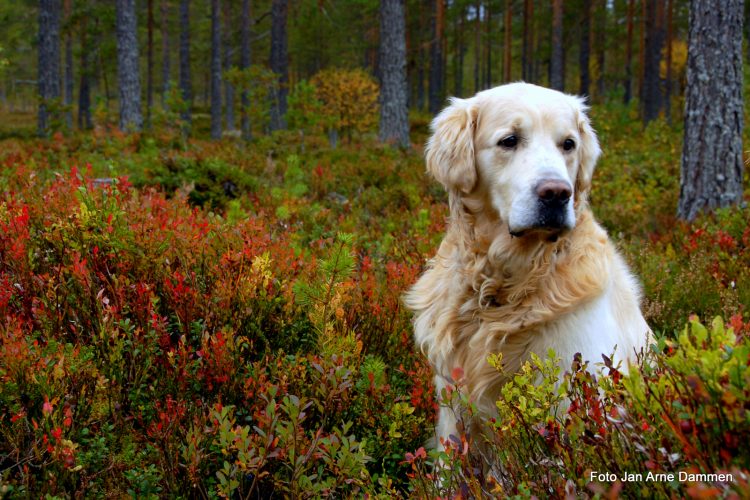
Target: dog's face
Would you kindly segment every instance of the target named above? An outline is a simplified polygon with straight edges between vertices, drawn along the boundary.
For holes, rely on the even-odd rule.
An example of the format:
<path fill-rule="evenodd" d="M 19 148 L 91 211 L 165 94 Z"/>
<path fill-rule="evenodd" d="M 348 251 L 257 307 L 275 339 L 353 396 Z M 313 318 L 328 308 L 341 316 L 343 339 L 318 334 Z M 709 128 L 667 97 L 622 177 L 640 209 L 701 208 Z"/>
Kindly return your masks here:
<path fill-rule="evenodd" d="M 600 151 L 596 137 L 585 114 L 585 108 L 580 98 L 529 84 L 515 83 L 490 89 L 465 100 L 454 99 L 451 105 L 438 115 L 432 123 L 433 133 L 428 144 L 426 154 L 428 169 L 449 191 L 457 195 L 480 195 L 486 198 L 513 235 L 522 236 L 531 232 L 543 232 L 553 237 L 575 226 L 575 202 L 585 198 Z"/>

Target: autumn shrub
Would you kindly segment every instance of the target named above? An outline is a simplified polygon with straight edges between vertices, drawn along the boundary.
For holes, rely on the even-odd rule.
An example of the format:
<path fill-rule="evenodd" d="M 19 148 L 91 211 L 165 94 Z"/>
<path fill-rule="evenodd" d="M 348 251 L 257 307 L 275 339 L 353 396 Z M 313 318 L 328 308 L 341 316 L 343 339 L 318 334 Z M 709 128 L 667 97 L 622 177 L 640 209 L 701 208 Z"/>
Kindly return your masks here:
<path fill-rule="evenodd" d="M 125 177 L 101 179 L 77 168 L 43 179 L 28 174 L 25 155 L 6 156 L 5 200 L 0 205 L 0 259 L 0 312 L 3 316 L 0 409 L 2 415 L 4 488 L 13 494 L 79 492 L 181 495 L 286 492 L 290 494 L 355 494 L 375 489 L 373 478 L 400 471 L 400 451 L 424 440 L 432 408 L 413 388 L 425 385 L 408 370 L 390 366 L 367 354 L 357 326 L 372 307 L 393 308 L 402 286 L 381 289 L 369 256 L 359 253 L 353 237 L 322 238 L 311 248 L 300 247 L 297 222 L 280 226 L 277 211 L 239 202 L 219 213 L 206 210 L 184 190 L 167 193 L 133 186 Z M 275 194 L 266 203 L 295 206 L 307 196 L 306 175 L 298 158 L 288 156 Z M 264 433 L 275 436 L 262 465 L 249 463 L 264 442 Z M 391 347 L 409 360 L 409 338 L 404 332 Z M 367 265 L 369 285 L 361 287 L 352 270 Z M 216 416 L 217 406 L 234 408 L 232 415 Z M 334 225 L 339 216 L 319 220 Z M 354 292 L 379 290 L 370 296 Z M 236 440 L 247 435 L 245 445 Z"/>
<path fill-rule="evenodd" d="M 373 129 L 377 123 L 378 115 L 378 101 L 379 89 L 377 84 L 369 74 L 360 69 L 349 70 L 339 69 L 326 69 L 316 74 L 309 82 L 315 87 L 315 96 L 323 105 L 318 107 L 322 120 L 329 132 L 329 136 L 333 147 L 339 134 L 343 135 L 350 141 L 354 132 L 363 133 Z"/>
<path fill-rule="evenodd" d="M 693 225 L 676 224 L 672 231 L 654 235 L 649 241 L 630 245 L 629 250 L 634 256 L 633 263 L 643 283 L 646 298 L 645 311 L 649 320 L 665 331 L 670 333 L 679 328 L 683 318 L 695 313 L 703 317 L 720 315 L 730 320 L 737 331 L 747 331 L 743 325 L 750 319 L 750 228 L 750 211 L 746 208 L 719 209 L 714 215 L 700 217 Z"/>
<path fill-rule="evenodd" d="M 130 136 L 104 126 L 87 134 L 55 134 L 44 140 L 11 139 L 0 142 L 0 466 L 0 489 L 9 496 L 274 496 L 395 497 L 596 495 L 614 493 L 619 484 L 587 480 L 589 469 L 624 471 L 738 471 L 733 485 L 660 484 L 655 492 L 669 495 L 746 494 L 746 425 L 741 418 L 748 405 L 741 356 L 747 357 L 748 310 L 747 209 L 725 210 L 690 225 L 675 223 L 679 130 L 658 122 L 642 130 L 634 108 L 613 104 L 592 110 L 605 152 L 594 182 L 591 204 L 644 284 L 644 313 L 661 338 L 640 369 L 626 374 L 606 364 L 596 377 L 586 371 L 600 360 L 560 360 L 567 373 L 547 358 L 533 359 L 502 393 L 495 424 L 482 435 L 454 436 L 445 454 L 427 451 L 439 399 L 472 409 L 456 371 L 454 388 L 436 396 L 428 363 L 412 346 L 410 316 L 400 303 L 401 294 L 414 282 L 443 236 L 448 208 L 443 188 L 425 178 L 422 155 L 379 145 L 370 137 L 374 113 L 352 142 L 335 149 L 324 146 L 323 123 L 308 124 L 303 142 L 295 132 L 265 136 L 258 121 L 255 142 L 180 137 L 172 125 Z M 723 315 L 735 336 L 716 325 L 703 334 L 694 322 L 683 332 L 684 321 L 694 312 L 704 318 Z M 412 114 L 415 137 L 426 137 L 430 116 Z M 649 496 L 623 482 L 624 494 Z M 192 132 L 198 134 L 208 121 L 200 115 Z M 488 467 L 490 456 L 500 457 L 504 467 Z M 561 392 L 551 382 L 564 376 Z"/>
<path fill-rule="evenodd" d="M 600 360 L 584 360 L 577 356 L 557 388 L 560 370 L 552 351 L 544 359 L 534 355 L 504 387 L 497 402 L 497 414 L 485 422 L 480 431 L 449 437 L 445 452 L 419 450 L 405 454 L 414 490 L 421 497 L 447 496 L 586 497 L 602 496 L 651 497 L 745 497 L 750 491 L 749 457 L 743 444 L 750 435 L 750 421 L 747 416 L 750 393 L 747 388 L 750 343 L 716 318 L 708 328 L 693 318 L 674 341 L 661 337 L 627 374 L 606 355 Z M 461 372 L 455 373 L 455 382 L 443 393 L 442 404 L 463 406 L 465 418 L 477 413 L 462 393 Z M 733 480 L 702 478 L 696 474 L 732 474 Z M 499 356 L 489 361 L 502 372 Z"/>

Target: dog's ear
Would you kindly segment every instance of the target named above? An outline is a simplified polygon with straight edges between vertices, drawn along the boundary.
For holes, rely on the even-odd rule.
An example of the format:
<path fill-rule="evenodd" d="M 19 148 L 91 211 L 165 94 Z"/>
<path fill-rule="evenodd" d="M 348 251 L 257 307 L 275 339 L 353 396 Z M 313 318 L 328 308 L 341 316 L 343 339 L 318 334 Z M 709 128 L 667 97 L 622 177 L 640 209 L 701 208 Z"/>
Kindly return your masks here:
<path fill-rule="evenodd" d="M 577 199 L 586 197 L 590 189 L 594 169 L 601 152 L 597 137 L 586 114 L 587 108 L 582 98 L 576 98 L 578 111 L 578 126 L 581 142 L 579 149 L 579 167 L 576 180 L 575 191 Z"/>
<path fill-rule="evenodd" d="M 477 114 L 476 107 L 468 100 L 452 98 L 450 106 L 443 110 L 433 121 L 431 125 L 432 135 L 427 143 L 426 152 L 426 163 L 428 172 L 432 175 L 450 191 L 459 191 L 467 195 L 474 189 L 477 179 L 474 150 L 474 134 Z"/>

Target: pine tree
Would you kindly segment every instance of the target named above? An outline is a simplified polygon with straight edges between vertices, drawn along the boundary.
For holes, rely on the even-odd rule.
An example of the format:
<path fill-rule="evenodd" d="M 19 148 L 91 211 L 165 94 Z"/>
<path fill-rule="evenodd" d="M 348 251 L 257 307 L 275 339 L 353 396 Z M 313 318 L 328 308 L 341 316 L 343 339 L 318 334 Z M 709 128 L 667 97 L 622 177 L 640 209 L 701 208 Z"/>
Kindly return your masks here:
<path fill-rule="evenodd" d="M 38 111 L 38 132 L 40 136 L 45 136 L 49 133 L 50 121 L 50 107 L 54 107 L 55 101 L 60 98 L 60 0 L 40 0 L 39 7 L 39 38 L 38 61 L 38 87 L 40 99 Z"/>
<path fill-rule="evenodd" d="M 552 52 L 550 60 L 550 87 L 556 90 L 564 91 L 564 63 L 563 40 L 563 0 L 553 0 L 552 5 L 553 22 L 552 29 Z"/>
<path fill-rule="evenodd" d="M 740 203 L 743 198 L 743 159 L 742 136 L 744 123 L 743 116 L 743 56 L 742 52 L 743 0 L 691 0 L 690 8 L 684 138 L 682 155 L 678 217 L 691 221 L 701 212 Z"/>
<path fill-rule="evenodd" d="M 120 108 L 120 129 L 127 131 L 132 130 L 136 131 L 141 129 L 143 122 L 141 111 L 141 93 L 137 31 L 137 17 L 135 7 L 135 0 L 116 0 L 116 27 L 117 51 L 119 100 Z"/>
<path fill-rule="evenodd" d="M 211 104 L 210 108 L 211 114 L 211 139 L 220 139 L 222 135 L 222 101 L 221 97 L 222 87 L 222 67 L 221 60 L 222 56 L 221 19 L 220 3 L 219 0 L 211 0 Z"/>
<path fill-rule="evenodd" d="M 270 64 L 271 70 L 277 75 L 278 83 L 274 90 L 271 98 L 270 127 L 272 131 L 286 128 L 286 118 L 288 86 L 287 31 L 287 22 L 288 0 L 272 0 L 271 17 L 271 41 Z"/>
<path fill-rule="evenodd" d="M 380 0 L 380 74 L 381 78 L 380 111 L 380 140 L 386 142 L 393 142 L 404 147 L 409 146 L 409 130 L 407 100 L 408 86 L 406 78 L 406 51 L 404 5 L 404 0 Z"/>
<path fill-rule="evenodd" d="M 251 23 L 250 0 L 242 0 L 241 26 L 240 57 L 240 69 L 246 70 L 250 67 L 251 59 L 250 33 Z M 248 90 L 243 89 L 241 96 L 241 105 L 242 109 L 241 126 L 243 139 L 248 140 L 252 140 L 252 133 L 250 121 L 248 114 L 249 100 Z"/>
<path fill-rule="evenodd" d="M 180 7 L 180 45 L 179 49 L 180 67 L 180 76 L 179 74 L 181 97 L 184 102 L 184 107 L 181 118 L 185 123 L 185 127 L 189 130 L 192 118 L 191 112 L 192 106 L 192 88 L 190 58 L 190 0 L 181 0 Z"/>

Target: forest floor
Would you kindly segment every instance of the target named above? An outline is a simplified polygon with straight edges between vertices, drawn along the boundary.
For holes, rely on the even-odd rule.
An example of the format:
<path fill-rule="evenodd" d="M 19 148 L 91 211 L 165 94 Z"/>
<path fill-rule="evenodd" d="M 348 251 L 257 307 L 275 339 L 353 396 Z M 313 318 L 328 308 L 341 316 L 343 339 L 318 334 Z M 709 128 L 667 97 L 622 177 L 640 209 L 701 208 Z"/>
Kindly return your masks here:
<path fill-rule="evenodd" d="M 592 116 L 604 153 L 594 176 L 591 207 L 644 285 L 644 315 L 660 339 L 641 369 L 626 376 L 608 365 L 596 380 L 574 362 L 561 396 L 551 388 L 555 368 L 541 360 L 530 364 L 503 393 L 492 445 L 505 467 L 484 478 L 479 458 L 464 447 L 464 435 L 443 455 L 423 449 L 433 431 L 436 404 L 429 366 L 413 345 L 409 315 L 399 297 L 416 279 L 442 237 L 447 209 L 443 188 L 426 176 L 421 152 L 429 118 L 412 116 L 413 150 L 391 149 L 364 135 L 331 150 L 324 136 L 287 132 L 245 143 L 238 139 L 186 141 L 169 129 L 129 137 L 101 126 L 90 133 L 35 139 L 33 115 L 0 115 L 0 386 L 0 492 L 11 495 L 239 497 L 398 496 L 564 495 L 605 493 L 688 495 L 750 493 L 750 409 L 750 212 L 747 208 L 723 210 L 689 225 L 676 220 L 682 129 L 661 119 L 644 129 L 633 106 L 593 106 Z M 733 473 L 733 481 L 669 481 L 656 484 L 592 481 L 589 471 Z M 567 412 L 552 415 L 548 409 L 563 395 L 574 401 Z M 462 398 L 460 385 L 440 398 Z M 434 473 L 431 465 L 439 459 L 447 466 Z"/>

